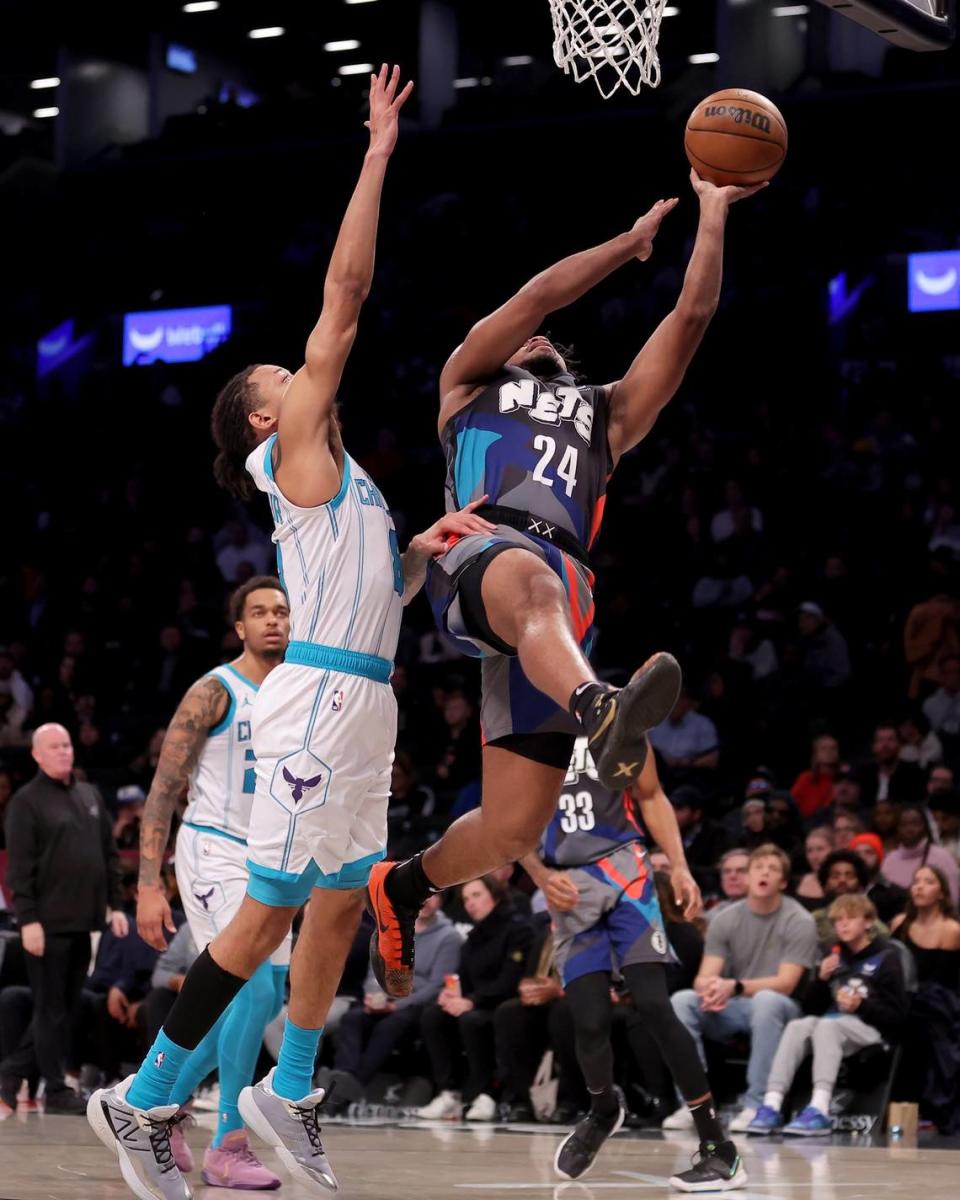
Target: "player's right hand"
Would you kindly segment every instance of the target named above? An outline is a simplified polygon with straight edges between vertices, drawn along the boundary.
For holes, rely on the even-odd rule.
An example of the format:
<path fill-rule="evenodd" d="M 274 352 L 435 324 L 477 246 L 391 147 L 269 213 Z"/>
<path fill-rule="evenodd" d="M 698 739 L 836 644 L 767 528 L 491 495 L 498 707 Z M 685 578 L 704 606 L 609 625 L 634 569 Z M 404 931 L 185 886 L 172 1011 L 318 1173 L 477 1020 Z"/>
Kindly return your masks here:
<path fill-rule="evenodd" d="M 43 957 L 45 950 L 45 940 L 43 928 L 41 922 L 30 922 L 21 927 L 21 937 L 24 950 L 35 957 Z"/>
<path fill-rule="evenodd" d="M 395 147 L 398 135 L 398 120 L 399 112 L 413 90 L 413 81 L 409 81 L 397 96 L 400 73 L 400 67 L 395 65 L 388 76 L 388 66 L 383 64 L 378 75 L 372 75 L 369 95 L 370 117 L 364 124 L 370 132 L 369 150 L 379 154 L 390 155 Z"/>
<path fill-rule="evenodd" d="M 165 950 L 168 944 L 164 934 L 164 929 L 174 934 L 176 930 L 169 904 L 162 890 L 156 885 L 140 885 L 138 893 L 136 921 L 138 933 L 147 944 L 160 951 Z"/>
<path fill-rule="evenodd" d="M 721 187 L 703 178 L 691 167 L 690 176 L 691 183 L 702 204 L 713 202 L 721 203 L 725 208 L 738 201 L 754 195 L 769 186 L 769 182 L 765 181 L 751 186 L 742 186 L 730 185 Z"/>
<path fill-rule="evenodd" d="M 578 889 L 565 871 L 549 870 L 541 885 L 549 908 L 559 912 L 571 911 L 577 904 L 579 897 Z"/>

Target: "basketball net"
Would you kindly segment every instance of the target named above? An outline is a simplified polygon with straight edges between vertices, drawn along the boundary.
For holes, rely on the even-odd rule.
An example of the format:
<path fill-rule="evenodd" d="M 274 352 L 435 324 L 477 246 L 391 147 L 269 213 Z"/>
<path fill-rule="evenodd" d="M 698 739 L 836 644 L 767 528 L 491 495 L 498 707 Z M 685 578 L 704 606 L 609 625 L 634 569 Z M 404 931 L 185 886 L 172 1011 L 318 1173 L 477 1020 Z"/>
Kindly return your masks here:
<path fill-rule="evenodd" d="M 556 64 L 579 83 L 592 76 L 603 98 L 609 98 L 621 86 L 636 96 L 642 86 L 656 87 L 660 80 L 660 67 L 657 51 L 658 36 L 666 0 L 550 0 L 554 33 L 553 53 Z"/>

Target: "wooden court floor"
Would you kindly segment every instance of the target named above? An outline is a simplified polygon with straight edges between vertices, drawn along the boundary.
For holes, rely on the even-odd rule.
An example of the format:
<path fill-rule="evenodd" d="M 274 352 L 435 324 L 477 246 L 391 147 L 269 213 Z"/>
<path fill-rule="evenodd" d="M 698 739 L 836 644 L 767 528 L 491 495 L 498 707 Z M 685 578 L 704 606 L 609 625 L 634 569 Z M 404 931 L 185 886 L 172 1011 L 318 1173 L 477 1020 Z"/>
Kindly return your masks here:
<path fill-rule="evenodd" d="M 666 1185 L 670 1174 L 686 1165 L 696 1145 L 687 1135 L 618 1134 L 604 1150 L 593 1171 L 582 1182 L 557 1183 L 551 1164 L 560 1133 L 540 1126 L 528 1132 L 421 1122 L 405 1124 L 332 1124 L 324 1129 L 324 1143 L 340 1179 L 342 1200 L 609 1200 L 635 1196 L 644 1200 L 678 1195 Z M 960 1196 L 960 1148 L 872 1145 L 856 1137 L 832 1144 L 750 1141 L 744 1147 L 750 1182 L 748 1189 L 731 1194 L 747 1200 L 932 1200 Z M 122 1200 L 129 1195 L 105 1149 L 95 1139 L 83 1118 L 16 1114 L 0 1124 L 0 1200 Z M 190 1179 L 198 1200 L 239 1199 L 242 1194 L 204 1187 L 196 1171 Z M 199 1159 L 214 1118 L 205 1115 L 188 1137 Z M 280 1195 L 292 1200 L 305 1200 L 311 1193 L 285 1176 Z"/>

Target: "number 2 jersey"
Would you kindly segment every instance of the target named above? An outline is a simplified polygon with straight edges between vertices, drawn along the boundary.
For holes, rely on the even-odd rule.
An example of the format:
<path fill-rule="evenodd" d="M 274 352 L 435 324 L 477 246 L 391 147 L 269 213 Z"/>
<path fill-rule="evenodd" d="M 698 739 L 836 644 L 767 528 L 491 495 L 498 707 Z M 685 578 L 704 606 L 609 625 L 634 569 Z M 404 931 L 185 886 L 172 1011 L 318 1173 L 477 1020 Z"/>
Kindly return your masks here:
<path fill-rule="evenodd" d="M 599 531 L 603 515 L 606 487 L 613 466 L 607 439 L 608 411 L 606 388 L 578 386 L 568 373 L 544 381 L 521 368 L 505 367 L 499 375 L 446 423 L 441 438 L 447 462 L 447 509 L 452 512 L 487 494 L 489 503 L 539 517 L 544 525 L 530 531 L 544 536 L 545 528 L 556 527 L 573 536 L 588 551 Z"/>
<path fill-rule="evenodd" d="M 633 800 L 628 792 L 608 790 L 600 782 L 584 736 L 576 739 L 574 751 L 555 812 L 541 842 L 541 857 L 548 866 L 559 868 L 572 868 L 590 865 L 608 857 L 624 846 L 643 842 L 645 835 L 638 821 Z"/>

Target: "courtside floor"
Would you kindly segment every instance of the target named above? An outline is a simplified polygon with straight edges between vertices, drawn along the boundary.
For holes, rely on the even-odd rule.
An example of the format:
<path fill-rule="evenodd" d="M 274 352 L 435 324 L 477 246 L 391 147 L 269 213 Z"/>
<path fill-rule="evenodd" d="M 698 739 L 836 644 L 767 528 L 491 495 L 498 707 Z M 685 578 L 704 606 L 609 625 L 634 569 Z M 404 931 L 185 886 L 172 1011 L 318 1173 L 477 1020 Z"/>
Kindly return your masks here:
<path fill-rule="evenodd" d="M 342 1200 L 611 1200 L 635 1196 L 643 1200 L 679 1195 L 666 1185 L 671 1173 L 686 1166 L 696 1143 L 685 1135 L 618 1134 L 607 1146 L 593 1171 L 583 1181 L 562 1183 L 553 1176 L 552 1161 L 561 1133 L 547 1127 L 468 1127 L 448 1122 L 332 1123 L 324 1128 L 324 1143 L 340 1179 Z M 928 1146 L 872 1144 L 866 1138 L 848 1137 L 826 1144 L 750 1140 L 745 1146 L 749 1188 L 729 1195 L 748 1200 L 921 1200 L 960 1195 L 960 1146 L 955 1142 Z M 14 1114 L 0 1124 L 0 1200 L 122 1200 L 129 1195 L 105 1149 L 96 1140 L 83 1118 Z M 190 1178 L 197 1200 L 238 1200 L 246 1194 L 204 1187 L 196 1170 Z M 214 1117 L 204 1114 L 188 1138 L 199 1160 Z M 305 1200 L 311 1193 L 300 1184 L 293 1184 L 281 1169 L 285 1184 L 277 1196 Z M 271 1153 L 265 1152 L 265 1160 L 274 1167 Z"/>

